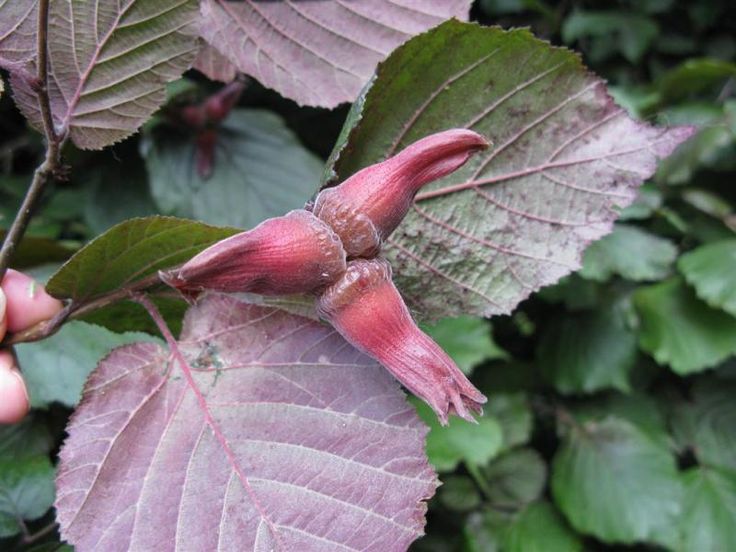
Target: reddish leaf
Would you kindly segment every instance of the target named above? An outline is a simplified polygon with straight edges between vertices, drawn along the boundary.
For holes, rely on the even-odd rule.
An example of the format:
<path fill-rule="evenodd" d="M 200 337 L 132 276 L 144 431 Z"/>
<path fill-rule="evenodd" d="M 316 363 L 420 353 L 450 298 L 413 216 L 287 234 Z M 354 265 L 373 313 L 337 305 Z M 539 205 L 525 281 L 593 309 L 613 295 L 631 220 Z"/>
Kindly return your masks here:
<path fill-rule="evenodd" d="M 201 4 L 203 20 L 200 29 L 202 36 L 241 70 L 299 104 L 329 107 L 354 100 L 375 69 L 376 64 L 401 43 L 451 17 L 467 18 L 470 0 L 372 0 L 368 2 L 342 2 L 335 0 L 315 2 L 281 1 L 258 2 L 251 0 L 232 2 L 224 0 L 203 0 Z"/>
<path fill-rule="evenodd" d="M 69 427 L 69 436 L 60 455 L 57 508 L 62 535 L 79 550 L 285 550 L 304 551 L 351 550 L 400 551 L 422 533 L 424 501 L 437 485 L 423 452 L 425 429 L 388 373 L 348 345 L 330 327 L 280 311 L 242 303 L 228 296 L 211 296 L 189 311 L 179 346 L 191 366 L 191 377 L 158 345 L 140 344 L 119 348 L 101 363 L 88 381 L 83 400 Z"/>
<path fill-rule="evenodd" d="M 48 37 L 49 45 L 49 77 L 48 90 L 54 123 L 60 136 L 69 133 L 76 146 L 86 149 L 99 149 L 131 135 L 165 101 L 165 85 L 179 77 L 191 64 L 196 52 L 197 42 L 193 30 L 197 14 L 197 5 L 195 0 L 159 0 L 155 2 L 140 0 L 102 0 L 86 1 L 58 0 L 50 3 Z M 36 95 L 25 79 L 15 78 L 13 84 L 16 102 L 23 113 L 36 128 L 42 128 Z"/>
<path fill-rule="evenodd" d="M 0 0 L 0 66 L 10 69 L 20 68 L 26 62 L 32 59 L 36 52 L 36 29 L 38 17 L 38 0 Z"/>
<path fill-rule="evenodd" d="M 213 47 L 208 44 L 203 43 L 194 62 L 193 67 L 202 73 L 210 79 L 223 82 L 230 82 L 236 77 L 237 69 L 226 57 L 221 54 Z"/>

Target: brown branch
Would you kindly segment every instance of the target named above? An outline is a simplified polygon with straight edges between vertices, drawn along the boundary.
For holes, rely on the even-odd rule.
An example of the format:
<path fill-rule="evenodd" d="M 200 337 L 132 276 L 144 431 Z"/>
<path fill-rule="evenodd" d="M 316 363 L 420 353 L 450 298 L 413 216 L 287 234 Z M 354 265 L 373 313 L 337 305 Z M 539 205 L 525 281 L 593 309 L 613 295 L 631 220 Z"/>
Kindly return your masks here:
<path fill-rule="evenodd" d="M 0 252 L 0 282 L 9 265 L 13 255 L 27 227 L 34 209 L 42 195 L 45 185 L 59 167 L 60 161 L 60 153 L 64 138 L 59 137 L 54 128 L 47 86 L 48 80 L 48 22 L 49 0 L 40 0 L 37 36 L 37 76 L 34 86 L 38 99 L 47 144 L 44 161 L 36 170 L 25 197 L 13 222 L 7 233 Z"/>

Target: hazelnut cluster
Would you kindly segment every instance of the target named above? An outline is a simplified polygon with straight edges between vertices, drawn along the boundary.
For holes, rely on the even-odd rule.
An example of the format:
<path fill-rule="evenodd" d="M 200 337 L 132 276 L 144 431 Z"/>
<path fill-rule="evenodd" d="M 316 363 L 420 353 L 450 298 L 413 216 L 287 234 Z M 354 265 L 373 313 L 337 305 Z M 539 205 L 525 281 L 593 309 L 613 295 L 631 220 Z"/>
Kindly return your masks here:
<path fill-rule="evenodd" d="M 324 189 L 318 195 L 311 210 L 301 209 L 265 221 L 251 230 L 238 234 L 214 244 L 177 269 L 161 274 L 162 280 L 191 298 L 206 290 L 229 292 L 252 292 L 265 295 L 310 294 L 317 298 L 317 311 L 351 344 L 379 362 L 411 391 L 430 405 L 444 425 L 451 413 L 473 422 L 472 412 L 479 413 L 486 398 L 476 389 L 439 345 L 418 328 L 392 280 L 391 267 L 385 259 L 378 257 L 383 243 L 405 217 L 420 187 L 452 172 L 464 164 L 473 153 L 489 146 L 481 135 L 467 129 L 453 129 L 428 136 L 412 144 L 395 156 L 361 170 L 336 187 Z"/>

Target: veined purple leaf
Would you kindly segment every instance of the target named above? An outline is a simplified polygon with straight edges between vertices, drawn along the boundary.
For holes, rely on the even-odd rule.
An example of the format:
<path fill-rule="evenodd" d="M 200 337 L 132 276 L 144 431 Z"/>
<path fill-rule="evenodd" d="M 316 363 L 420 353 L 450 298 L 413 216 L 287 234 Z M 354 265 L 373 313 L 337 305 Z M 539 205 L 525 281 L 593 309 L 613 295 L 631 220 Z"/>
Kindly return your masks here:
<path fill-rule="evenodd" d="M 38 17 L 38 0 L 0 0 L 0 66 L 10 70 L 22 68 L 24 64 L 33 58 L 36 53 L 36 29 Z"/>
<path fill-rule="evenodd" d="M 208 44 L 203 42 L 192 66 L 212 80 L 228 83 L 236 77 L 237 69 L 226 57 L 221 54 L 213 47 Z"/>
<path fill-rule="evenodd" d="M 258 79 L 262 84 L 303 105 L 330 107 L 354 100 L 370 77 L 376 65 L 397 46 L 412 36 L 422 32 L 452 17 L 467 19 L 470 0 L 372 0 L 368 2 L 352 0 L 328 0 L 313 2 L 287 0 L 234 2 L 225 0 L 201 0 L 202 18 L 200 30 L 203 37 L 242 71 Z"/>
<path fill-rule="evenodd" d="M 189 311 L 178 347 L 192 368 L 188 373 L 162 348 L 154 344 L 137 344 L 117 349 L 100 364 L 87 383 L 82 401 L 68 428 L 69 436 L 60 454 L 56 507 L 62 535 L 79 550 L 186 550 L 401 551 L 422 533 L 425 499 L 432 495 L 437 483 L 423 452 L 426 430 L 390 375 L 382 368 L 352 348 L 328 326 L 274 309 L 245 304 L 231 297 L 214 294 Z"/>
<path fill-rule="evenodd" d="M 50 4 L 49 23 L 49 78 L 48 89 L 54 123 L 59 134 L 69 133 L 75 144 L 83 149 L 99 149 L 131 135 L 165 101 L 165 85 L 180 76 L 191 64 L 196 54 L 197 42 L 193 29 L 197 16 L 197 0 L 161 0 L 154 2 L 143 0 L 55 0 Z M 17 104 L 23 113 L 36 128 L 42 128 L 36 96 L 25 79 L 14 78 L 12 83 Z"/>
<path fill-rule="evenodd" d="M 582 250 L 591 242 L 610 232 L 620 209 L 632 202 L 638 186 L 655 171 L 657 160 L 666 156 L 694 131 L 688 127 L 658 128 L 633 120 L 608 96 L 604 81 L 587 71 L 576 54 L 534 38 L 526 29 L 509 31 L 450 21 L 400 46 L 379 68 L 373 84 L 355 104 L 326 172 L 325 180 L 344 179 L 364 167 L 387 158 L 423 136 L 452 127 L 470 128 L 492 140 L 492 148 L 474 157 L 459 170 L 418 192 L 413 210 L 390 238 L 386 252 L 394 266 L 398 285 L 414 308 L 431 318 L 463 314 L 490 315 L 509 312 L 529 294 L 580 267 Z"/>

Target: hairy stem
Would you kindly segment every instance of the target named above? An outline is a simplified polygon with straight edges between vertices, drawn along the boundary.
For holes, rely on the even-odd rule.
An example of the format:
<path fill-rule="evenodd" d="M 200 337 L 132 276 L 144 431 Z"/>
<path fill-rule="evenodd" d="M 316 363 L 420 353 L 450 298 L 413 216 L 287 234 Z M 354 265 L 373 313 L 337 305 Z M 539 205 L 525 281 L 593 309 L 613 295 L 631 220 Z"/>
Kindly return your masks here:
<path fill-rule="evenodd" d="M 59 167 L 60 159 L 60 152 L 63 140 L 58 136 L 54 128 L 47 87 L 48 77 L 48 22 L 49 0 L 40 0 L 37 37 L 37 76 L 34 85 L 37 94 L 46 140 L 46 151 L 44 160 L 34 173 L 33 179 L 17 214 L 11 226 L 8 231 L 0 251 L 0 282 L 6 272 L 12 257 L 27 227 L 34 209 L 42 195 L 45 185 Z"/>
<path fill-rule="evenodd" d="M 28 545 L 34 543 L 39 540 L 51 533 L 56 529 L 58 525 L 56 522 L 52 522 L 34 533 L 31 534 L 26 532 L 24 535 L 22 540 L 24 544 Z"/>

